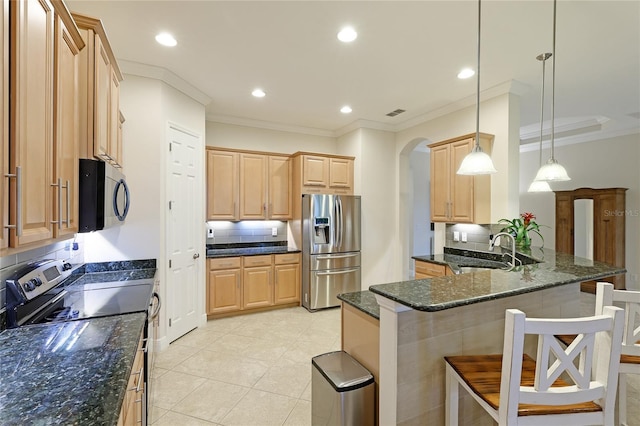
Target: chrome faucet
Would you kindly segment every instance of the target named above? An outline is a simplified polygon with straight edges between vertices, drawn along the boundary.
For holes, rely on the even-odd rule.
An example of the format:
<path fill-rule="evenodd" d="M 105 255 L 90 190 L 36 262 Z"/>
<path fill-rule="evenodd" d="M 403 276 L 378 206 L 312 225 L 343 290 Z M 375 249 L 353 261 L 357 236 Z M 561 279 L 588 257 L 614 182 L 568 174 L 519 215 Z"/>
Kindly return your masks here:
<path fill-rule="evenodd" d="M 515 238 L 512 234 L 505 232 L 501 232 L 494 235 L 490 241 L 489 248 L 490 251 L 493 251 L 495 247 L 496 241 L 500 236 L 508 236 L 511 240 L 511 244 L 512 252 L 510 255 L 512 260 L 509 264 L 512 268 L 516 266 L 516 262 L 521 263 L 521 261 L 516 257 L 515 252 Z"/>

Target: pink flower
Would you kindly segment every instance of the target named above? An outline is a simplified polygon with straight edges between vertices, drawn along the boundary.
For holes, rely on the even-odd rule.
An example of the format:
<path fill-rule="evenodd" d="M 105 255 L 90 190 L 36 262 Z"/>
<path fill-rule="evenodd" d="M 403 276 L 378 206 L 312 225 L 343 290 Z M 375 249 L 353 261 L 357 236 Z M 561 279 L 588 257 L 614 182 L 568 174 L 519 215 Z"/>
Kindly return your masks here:
<path fill-rule="evenodd" d="M 527 212 L 525 212 L 520 215 L 523 219 L 523 224 L 525 228 L 528 227 L 529 224 L 531 220 L 536 219 L 536 217 L 533 213 Z"/>

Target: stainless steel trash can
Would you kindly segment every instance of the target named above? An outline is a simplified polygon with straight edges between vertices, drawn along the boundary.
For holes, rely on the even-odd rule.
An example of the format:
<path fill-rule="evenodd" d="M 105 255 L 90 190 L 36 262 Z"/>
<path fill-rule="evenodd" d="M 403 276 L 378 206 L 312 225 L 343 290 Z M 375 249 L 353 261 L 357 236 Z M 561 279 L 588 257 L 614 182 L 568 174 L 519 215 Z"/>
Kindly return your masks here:
<path fill-rule="evenodd" d="M 352 357 L 344 351 L 336 351 L 312 357 L 312 426 L 326 425 L 357 426 L 375 424 L 375 385 L 373 375 Z"/>

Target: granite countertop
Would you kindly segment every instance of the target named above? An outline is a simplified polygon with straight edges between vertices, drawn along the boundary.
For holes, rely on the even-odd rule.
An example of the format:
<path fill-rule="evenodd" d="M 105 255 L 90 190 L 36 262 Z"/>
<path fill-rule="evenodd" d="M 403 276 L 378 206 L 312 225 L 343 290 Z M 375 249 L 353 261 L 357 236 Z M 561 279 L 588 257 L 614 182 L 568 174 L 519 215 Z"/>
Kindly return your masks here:
<path fill-rule="evenodd" d="M 372 285 L 369 289 L 371 293 L 378 294 L 417 310 L 430 312 L 448 309 L 494 299 L 532 292 L 555 286 L 597 279 L 624 273 L 625 269 L 543 248 L 531 248 L 525 253 L 519 253 L 521 258 L 523 254 L 528 259 L 541 263 L 526 264 L 508 270 L 494 269 L 428 279 L 414 280 L 384 284 Z M 355 295 L 347 294 L 340 298 L 367 313 L 370 300 L 369 295 L 363 295 L 360 300 Z M 435 254 L 432 258 L 418 260 L 440 261 L 446 264 L 450 258 Z"/>
<path fill-rule="evenodd" d="M 277 245 L 275 246 L 247 247 L 215 248 L 207 248 L 207 258 L 219 258 L 241 256 L 248 256 L 259 255 L 276 254 L 299 253 L 301 250 L 281 245 Z"/>
<path fill-rule="evenodd" d="M 375 294 L 367 290 L 358 292 L 340 294 L 336 297 L 344 302 L 379 320 L 380 318 L 380 309 L 375 297 Z"/>
<path fill-rule="evenodd" d="M 116 425 L 146 316 L 143 312 L 131 314 L 52 324 L 33 325 L 4 331 L 0 335 L 0 359 L 2 359 L 0 379 L 0 425 L 85 425 L 89 424 Z"/>

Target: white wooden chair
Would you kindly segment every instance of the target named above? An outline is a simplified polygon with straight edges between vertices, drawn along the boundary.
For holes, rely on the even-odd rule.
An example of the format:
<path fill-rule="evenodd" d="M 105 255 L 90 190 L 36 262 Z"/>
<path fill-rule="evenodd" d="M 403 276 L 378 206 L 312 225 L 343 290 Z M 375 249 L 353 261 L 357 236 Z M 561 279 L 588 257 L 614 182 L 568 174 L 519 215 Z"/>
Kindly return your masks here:
<path fill-rule="evenodd" d="M 513 309 L 506 310 L 503 354 L 493 355 L 467 355 L 446 357 L 446 425 L 458 425 L 458 392 L 460 387 L 464 389 L 501 425 L 612 425 L 614 421 L 615 397 L 624 321 L 624 310 L 610 306 L 604 308 L 602 315 L 582 318 L 549 319 L 527 318 L 523 312 Z M 524 341 L 527 334 L 538 335 L 536 362 L 524 352 Z M 576 334 L 577 338 L 565 349 L 553 335 Z"/>
<path fill-rule="evenodd" d="M 626 407 L 627 397 L 626 374 L 635 374 L 640 375 L 640 291 L 619 290 L 615 290 L 612 284 L 604 282 L 598 282 L 596 290 L 596 299 L 595 314 L 601 314 L 605 306 L 618 305 L 623 305 L 625 312 L 625 323 L 623 335 L 619 373 L 618 386 L 618 402 L 619 412 L 618 416 L 620 425 L 627 425 L 627 411 Z M 561 335 L 557 337 L 567 345 L 571 344 L 575 336 L 571 335 Z"/>

